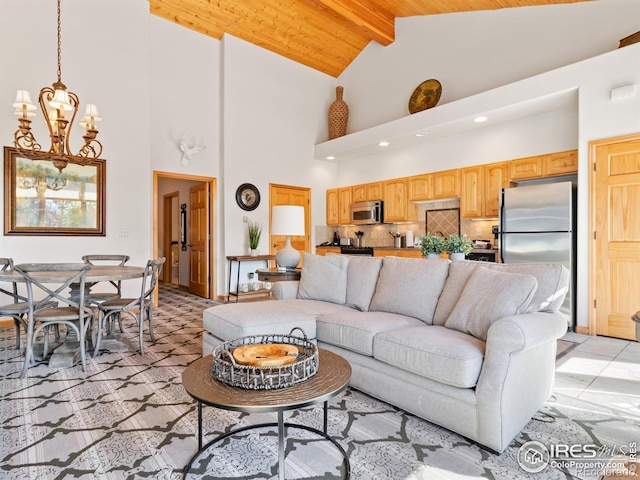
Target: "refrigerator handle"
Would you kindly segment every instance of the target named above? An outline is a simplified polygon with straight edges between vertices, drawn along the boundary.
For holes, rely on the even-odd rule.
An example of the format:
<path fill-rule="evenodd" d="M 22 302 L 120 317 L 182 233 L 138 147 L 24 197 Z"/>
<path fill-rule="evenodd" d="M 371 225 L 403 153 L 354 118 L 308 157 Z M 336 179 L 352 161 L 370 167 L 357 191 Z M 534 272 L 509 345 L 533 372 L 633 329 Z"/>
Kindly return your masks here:
<path fill-rule="evenodd" d="M 499 230 L 498 234 L 499 238 L 499 257 L 500 263 L 504 263 L 503 253 L 504 251 L 504 240 L 503 235 L 504 227 L 503 229 L 504 217 L 503 213 L 504 205 L 504 198 L 505 190 L 503 187 L 500 191 L 499 200 L 499 224 L 498 226 Z"/>

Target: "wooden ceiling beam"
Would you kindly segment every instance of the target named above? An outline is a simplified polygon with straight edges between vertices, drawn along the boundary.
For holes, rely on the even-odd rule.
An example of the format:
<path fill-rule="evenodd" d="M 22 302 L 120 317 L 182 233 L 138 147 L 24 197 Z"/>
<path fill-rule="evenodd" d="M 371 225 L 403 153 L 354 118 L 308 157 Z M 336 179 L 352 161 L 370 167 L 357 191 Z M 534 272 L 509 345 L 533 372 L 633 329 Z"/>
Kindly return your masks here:
<path fill-rule="evenodd" d="M 374 3 L 366 0 L 310 0 L 311 3 L 324 10 L 333 13 L 351 24 L 360 31 L 368 38 L 374 40 L 384 46 L 391 44 L 395 38 L 395 19 L 392 14 Z"/>

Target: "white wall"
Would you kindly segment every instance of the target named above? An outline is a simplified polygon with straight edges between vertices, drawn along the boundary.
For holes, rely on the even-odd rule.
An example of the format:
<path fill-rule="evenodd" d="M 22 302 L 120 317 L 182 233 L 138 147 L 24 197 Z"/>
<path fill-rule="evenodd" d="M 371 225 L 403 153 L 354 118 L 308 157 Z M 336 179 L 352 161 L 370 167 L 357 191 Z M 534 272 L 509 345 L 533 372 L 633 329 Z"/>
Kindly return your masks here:
<path fill-rule="evenodd" d="M 104 120 L 99 127 L 99 138 L 104 146 L 103 157 L 107 159 L 106 176 L 106 236 L 94 238 L 84 237 L 0 236 L 0 249 L 4 256 L 12 256 L 17 262 L 34 261 L 79 261 L 82 254 L 93 253 L 125 253 L 131 255 L 131 264 L 143 264 L 150 256 L 151 202 L 149 122 L 149 64 L 147 26 L 149 19 L 147 0 L 65 0 L 62 5 L 62 80 L 80 99 L 82 112 L 87 103 L 96 103 Z M 0 60 L 3 69 L 0 78 L 0 97 L 4 112 L 0 117 L 0 136 L 4 145 L 12 145 L 13 134 L 18 124 L 10 108 L 17 89 L 28 89 L 36 102 L 40 88 L 52 85 L 56 78 L 56 3 L 49 0 L 3 0 L 0 4 Z M 49 140 L 41 114 L 34 118 L 34 133 L 44 149 L 49 150 Z M 82 128 L 75 124 L 72 131 L 71 148 L 76 151 L 80 148 Z M 120 228 L 128 229 L 128 237 L 118 237 Z"/>
<path fill-rule="evenodd" d="M 384 48 L 373 41 L 339 77 L 339 83 L 345 87 L 344 97 L 350 108 L 348 132 L 357 131 L 408 115 L 407 105 L 414 88 L 423 81 L 431 78 L 438 79 L 442 84 L 441 105 L 595 56 L 617 48 L 621 39 L 637 31 L 639 27 L 640 3 L 636 0 L 603 0 L 588 2 L 402 18 L 396 19 L 396 38 L 394 43 Z"/>
<path fill-rule="evenodd" d="M 226 35 L 223 39 L 224 59 L 224 149 L 224 202 L 225 222 L 224 241 L 227 255 L 248 254 L 248 241 L 243 217 L 263 223 L 263 230 L 259 250 L 263 253 L 269 253 L 269 183 L 312 187 L 312 225 L 325 223 L 325 190 L 335 183 L 335 165 L 313 159 L 313 145 L 326 137 L 328 131 L 326 113 L 335 91 L 335 79 L 233 37 Z M 249 212 L 240 209 L 235 200 L 235 190 L 243 183 L 253 183 L 261 193 L 261 202 L 256 210 Z"/>

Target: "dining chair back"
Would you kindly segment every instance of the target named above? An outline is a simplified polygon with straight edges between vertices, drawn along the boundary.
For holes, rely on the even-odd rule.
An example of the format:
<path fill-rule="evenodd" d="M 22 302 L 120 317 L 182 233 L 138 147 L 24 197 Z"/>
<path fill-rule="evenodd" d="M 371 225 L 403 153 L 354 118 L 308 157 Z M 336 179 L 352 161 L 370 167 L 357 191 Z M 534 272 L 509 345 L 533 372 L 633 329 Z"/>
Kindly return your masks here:
<path fill-rule="evenodd" d="M 4 288 L 0 285 L 0 292 L 13 300 L 9 303 L 0 305 L 0 317 L 11 317 L 14 322 L 16 337 L 15 343 L 16 349 L 20 349 L 21 343 L 21 328 L 27 331 L 27 324 L 25 317 L 28 312 L 28 305 L 26 297 L 19 295 L 17 284 L 14 280 L 10 287 Z M 0 258 L 0 271 L 5 272 L 14 270 L 13 258 Z"/>
<path fill-rule="evenodd" d="M 138 328 L 140 355 L 144 355 L 144 348 L 143 335 L 145 318 L 148 322 L 149 335 L 153 344 L 155 340 L 153 331 L 152 316 L 155 290 L 158 279 L 165 261 L 165 257 L 152 259 L 147 262 L 143 276 L 139 296 L 130 298 L 119 298 L 105 301 L 99 304 L 98 326 L 94 331 L 94 357 L 98 355 L 100 348 L 100 342 L 103 331 L 105 325 L 114 325 L 113 317 L 124 313 L 129 315 L 135 320 Z"/>
<path fill-rule="evenodd" d="M 82 256 L 82 260 L 86 263 L 92 266 L 106 265 L 123 266 L 131 258 L 127 255 L 117 254 L 90 254 Z M 111 280 L 109 282 L 115 289 L 115 291 L 95 292 L 90 291 L 87 298 L 87 303 L 94 305 L 96 305 L 104 301 L 120 297 L 122 292 L 122 282 Z"/>
<path fill-rule="evenodd" d="M 86 371 L 85 350 L 86 333 L 92 322 L 93 316 L 93 311 L 85 305 L 85 274 L 92 266 L 82 263 L 32 263 L 15 265 L 15 271 L 22 275 L 26 284 L 28 308 L 27 319 L 27 341 L 24 363 L 20 378 L 24 378 L 31 364 L 35 362 L 35 352 L 36 340 L 39 334 L 43 333 L 43 351 L 41 359 L 45 360 L 49 353 L 49 331 L 51 326 L 63 324 L 67 327 L 67 338 L 72 330 L 77 335 L 83 372 Z M 51 302 L 58 305 L 52 307 Z"/>

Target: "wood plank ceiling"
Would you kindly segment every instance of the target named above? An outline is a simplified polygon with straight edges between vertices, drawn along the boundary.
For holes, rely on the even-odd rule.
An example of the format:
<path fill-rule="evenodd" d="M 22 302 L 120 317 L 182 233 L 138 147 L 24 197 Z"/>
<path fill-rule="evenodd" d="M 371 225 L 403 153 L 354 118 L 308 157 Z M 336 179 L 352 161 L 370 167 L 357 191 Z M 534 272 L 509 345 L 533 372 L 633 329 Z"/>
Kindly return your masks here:
<path fill-rule="evenodd" d="M 581 2 L 587 0 L 340 0 L 149 0 L 151 13 L 220 40 L 223 34 L 227 33 L 335 77 L 339 75 L 364 48 L 372 40 L 386 46 L 394 41 L 394 21 L 396 17 L 439 14 L 477 10 L 490 10 L 503 8 Z"/>

